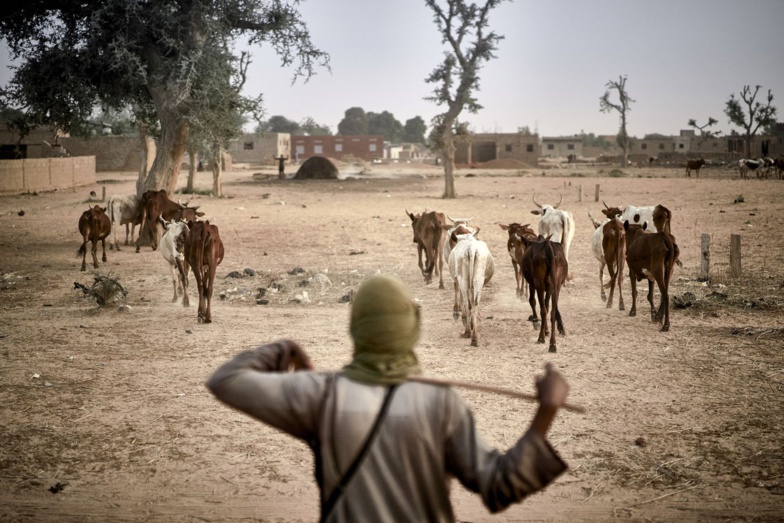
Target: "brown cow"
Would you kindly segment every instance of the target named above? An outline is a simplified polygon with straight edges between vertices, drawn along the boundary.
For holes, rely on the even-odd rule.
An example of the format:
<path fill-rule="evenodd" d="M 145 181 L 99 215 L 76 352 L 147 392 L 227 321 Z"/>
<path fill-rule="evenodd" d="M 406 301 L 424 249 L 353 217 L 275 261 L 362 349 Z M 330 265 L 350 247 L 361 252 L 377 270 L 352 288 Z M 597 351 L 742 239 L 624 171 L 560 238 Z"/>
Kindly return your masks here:
<path fill-rule="evenodd" d="M 695 160 L 687 160 L 686 167 L 686 176 L 689 177 L 691 176 L 691 170 L 695 171 L 697 178 L 699 178 L 699 174 L 701 169 L 705 163 L 704 158 L 700 158 Z"/>
<path fill-rule="evenodd" d="M 199 217 L 204 216 L 204 212 L 197 212 L 198 206 L 193 207 L 170 200 L 165 190 L 162 189 L 158 191 L 148 190 L 141 197 L 141 224 L 139 236 L 136 242 L 136 253 L 140 252 L 142 241 L 147 240 L 151 241 L 152 250 L 157 250 L 159 242 L 159 232 L 158 228 L 159 218 L 163 218 L 166 221 L 177 221 L 183 219 L 187 221 L 196 221 Z"/>
<path fill-rule="evenodd" d="M 566 335 L 559 308 L 559 298 L 560 290 L 566 280 L 568 272 L 568 262 L 565 256 L 562 244 L 539 235 L 536 240 L 529 242 L 525 239 L 521 239 L 527 246 L 524 252 L 522 266 L 523 274 L 529 286 L 529 302 L 533 315 L 528 319 L 537 322 L 534 293 L 535 292 L 540 306 L 541 322 L 538 343 L 544 343 L 549 329 L 550 339 L 549 352 L 557 352 L 555 334 L 556 324 L 560 335 Z M 550 330 L 547 325 L 547 308 L 552 302 Z"/>
<path fill-rule="evenodd" d="M 626 259 L 629 271 L 633 304 L 629 316 L 636 316 L 637 282 L 647 278 L 649 287 L 647 298 L 651 306 L 651 321 L 663 323 L 661 331 L 665 332 L 669 330 L 669 286 L 678 254 L 678 250 L 671 235 L 664 232 L 651 233 L 645 231 L 647 224 L 640 225 L 630 224 L 628 220 L 623 223 L 627 238 Z M 653 287 L 654 280 L 657 284 L 661 295 L 661 302 L 657 312 L 654 306 Z"/>
<path fill-rule="evenodd" d="M 624 304 L 622 294 L 622 282 L 625 257 L 626 239 L 624 227 L 615 217 L 616 213 L 609 209 L 601 211 L 609 218 L 600 223 L 588 213 L 595 227 L 595 231 L 592 240 L 592 252 L 600 264 L 599 278 L 600 282 L 600 296 L 603 301 L 607 301 L 606 308 L 612 308 L 614 291 L 617 285 L 619 300 L 619 310 L 624 310 Z M 606 265 L 611 280 L 608 285 L 610 289 L 609 300 L 607 298 L 603 281 L 603 272 Z"/>
<path fill-rule="evenodd" d="M 210 306 L 214 280 L 217 267 L 222 261 L 224 257 L 224 249 L 217 226 L 210 224 L 209 221 L 201 222 L 190 221 L 188 225 L 190 230 L 185 243 L 184 254 L 185 262 L 181 268 L 183 281 L 187 281 L 188 267 L 192 268 L 197 285 L 199 296 L 198 323 L 211 323 L 211 313 Z"/>
<path fill-rule="evenodd" d="M 535 240 L 537 236 L 535 232 L 530 228 L 528 224 L 521 225 L 517 223 L 503 224 L 499 224 L 500 228 L 508 232 L 507 250 L 510 256 L 515 274 L 516 282 L 516 294 L 518 298 L 523 299 L 524 295 L 526 282 L 522 273 L 522 260 L 525 246 L 520 238 L 526 238 L 529 242 Z"/>
<path fill-rule="evenodd" d="M 91 252 L 93 260 L 94 268 L 98 269 L 97 252 L 97 242 L 101 241 L 103 250 L 102 261 L 107 262 L 105 243 L 105 239 L 111 233 L 111 222 L 105 212 L 107 208 L 102 208 L 97 205 L 83 212 L 78 221 L 78 228 L 83 239 L 83 243 L 77 252 L 77 256 L 82 256 L 81 272 L 86 270 L 86 245 L 88 241 L 92 243 L 92 247 Z"/>
<path fill-rule="evenodd" d="M 413 242 L 417 244 L 418 256 L 418 264 L 426 284 L 431 284 L 434 271 L 439 275 L 439 289 L 444 289 L 443 278 L 443 243 L 444 225 L 446 225 L 446 219 L 444 214 L 435 211 L 418 214 L 409 213 L 406 209 L 406 214 L 410 217 L 414 234 Z M 425 267 L 422 263 L 423 250 L 425 254 Z"/>

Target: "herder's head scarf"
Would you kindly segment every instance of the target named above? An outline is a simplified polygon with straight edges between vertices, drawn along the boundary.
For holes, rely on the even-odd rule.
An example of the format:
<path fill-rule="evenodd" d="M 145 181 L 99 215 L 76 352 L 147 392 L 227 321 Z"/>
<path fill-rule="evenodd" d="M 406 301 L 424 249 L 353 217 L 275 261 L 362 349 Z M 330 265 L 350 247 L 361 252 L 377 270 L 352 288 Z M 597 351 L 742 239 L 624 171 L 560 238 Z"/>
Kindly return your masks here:
<path fill-rule="evenodd" d="M 420 370 L 418 360 L 413 350 L 420 333 L 420 321 L 418 307 L 414 304 L 408 289 L 402 281 L 390 276 L 375 276 L 362 283 L 355 294 L 351 312 L 350 331 L 354 341 L 354 353 L 352 362 L 344 367 L 343 374 L 352 379 L 367 383 L 385 385 L 403 383 L 409 374 L 418 374 Z"/>

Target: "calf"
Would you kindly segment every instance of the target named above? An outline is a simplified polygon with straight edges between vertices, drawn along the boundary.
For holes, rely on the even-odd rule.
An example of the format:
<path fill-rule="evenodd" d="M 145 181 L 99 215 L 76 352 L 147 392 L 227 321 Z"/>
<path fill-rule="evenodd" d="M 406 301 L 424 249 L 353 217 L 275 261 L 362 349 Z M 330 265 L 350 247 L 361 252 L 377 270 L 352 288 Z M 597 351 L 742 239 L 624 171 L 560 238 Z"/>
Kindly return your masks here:
<path fill-rule="evenodd" d="M 562 202 L 562 195 L 560 195 L 559 203 L 554 206 L 539 204 L 535 198 L 536 193 L 533 194 L 533 202 L 539 209 L 530 212 L 536 215 L 541 215 L 538 228 L 539 235 L 561 244 L 563 247 L 564 256 L 568 262 L 568 259 L 571 241 L 573 240 L 575 229 L 575 224 L 573 216 L 571 212 L 558 209 Z"/>
<path fill-rule="evenodd" d="M 517 223 L 503 224 L 498 223 L 499 226 L 508 233 L 507 250 L 510 256 L 515 274 L 516 282 L 516 294 L 518 298 L 522 299 L 525 291 L 525 280 L 522 273 L 522 259 L 525 246 L 521 238 L 526 238 L 529 242 L 536 239 L 537 235 L 527 224 L 521 225 Z"/>
<path fill-rule="evenodd" d="M 439 289 L 444 289 L 443 278 L 443 227 L 446 223 L 445 214 L 433 211 L 417 214 L 409 213 L 406 209 L 406 214 L 410 217 L 414 234 L 413 242 L 417 244 L 418 258 L 418 265 L 427 285 L 431 283 L 434 271 L 439 275 Z M 425 255 L 425 264 L 423 268 L 422 257 L 423 251 Z"/>
<path fill-rule="evenodd" d="M 592 252 L 600 264 L 599 276 L 600 284 L 600 296 L 603 301 L 607 301 L 606 308 L 612 308 L 614 290 L 617 284 L 619 300 L 619 310 L 624 310 L 624 304 L 622 294 L 622 278 L 625 256 L 626 239 L 623 225 L 615 218 L 608 218 L 602 222 L 598 222 L 588 213 L 595 227 L 595 231 L 592 238 Z M 606 265 L 611 280 L 608 285 L 610 289 L 609 300 L 607 298 L 603 281 L 603 273 Z"/>
<path fill-rule="evenodd" d="M 107 208 L 102 208 L 97 205 L 83 212 L 78 221 L 78 228 L 83 240 L 81 246 L 77 252 L 77 256 L 82 256 L 81 272 L 86 270 L 86 245 L 88 241 L 92 243 L 91 253 L 92 255 L 94 268 L 98 269 L 97 252 L 97 243 L 101 240 L 103 254 L 102 255 L 102 261 L 106 263 L 107 259 L 105 245 L 105 240 L 111 231 L 111 222 L 105 212 Z"/>
<path fill-rule="evenodd" d="M 494 271 L 494 261 L 486 243 L 475 238 L 474 234 L 463 234 L 457 235 L 453 233 L 455 244 L 450 254 L 449 260 L 450 272 L 456 275 L 456 279 L 459 290 L 459 304 L 463 323 L 465 330 L 463 337 L 471 338 L 471 346 L 479 346 L 478 325 L 478 306 L 480 302 L 483 286 L 492 278 Z"/>
<path fill-rule="evenodd" d="M 686 176 L 689 177 L 691 176 L 691 171 L 694 170 L 698 179 L 699 175 L 701 169 L 705 163 L 704 158 L 700 158 L 695 160 L 687 160 L 686 165 Z"/>
<path fill-rule="evenodd" d="M 162 220 L 165 231 L 161 239 L 160 250 L 161 254 L 168 264 L 171 272 L 174 291 L 172 302 L 178 301 L 178 294 L 182 294 L 182 303 L 184 307 L 189 307 L 189 300 L 187 292 L 188 284 L 188 266 L 185 262 L 184 255 L 185 246 L 189 232 L 188 224 L 184 220 L 173 222 L 166 222 Z"/>
<path fill-rule="evenodd" d="M 198 323 L 211 323 L 211 313 L 210 306 L 214 280 L 217 267 L 222 261 L 224 257 L 224 249 L 217 226 L 213 225 L 208 222 L 196 222 L 190 221 L 188 225 L 190 231 L 187 237 L 184 249 L 184 257 L 187 264 L 192 269 L 196 280 L 199 296 Z M 187 269 L 183 271 L 187 277 Z"/>
<path fill-rule="evenodd" d="M 141 224 L 139 236 L 136 243 L 136 252 L 139 253 L 143 234 L 151 243 L 152 249 L 156 250 L 158 246 L 158 230 L 157 225 L 160 217 L 167 221 L 177 221 L 181 219 L 188 221 L 195 221 L 205 214 L 196 210 L 199 206 L 193 207 L 170 200 L 165 190 L 162 189 L 158 191 L 148 190 L 141 197 Z"/>
<path fill-rule="evenodd" d="M 562 245 L 540 235 L 537 239 L 529 243 L 523 255 L 523 274 L 529 285 L 529 301 L 532 311 L 531 320 L 537 322 L 534 293 L 540 305 L 541 322 L 538 343 L 544 343 L 548 333 L 547 318 L 548 305 L 552 302 L 549 352 L 557 352 L 555 335 L 556 323 L 560 335 L 566 335 L 559 308 L 559 299 L 560 289 L 566 280 L 568 272 L 568 263 Z"/>
<path fill-rule="evenodd" d="M 125 225 L 126 235 L 124 245 L 129 246 L 129 225 L 131 226 L 130 233 L 130 241 L 133 242 L 133 238 L 136 226 L 142 224 L 141 207 L 141 201 L 136 195 L 120 196 L 116 195 L 110 197 L 107 203 L 107 214 L 112 225 L 112 239 L 110 242 L 110 249 L 114 248 L 115 250 L 120 251 L 120 247 L 116 237 L 116 231 L 118 227 Z"/>
<path fill-rule="evenodd" d="M 627 238 L 626 260 L 629 270 L 633 304 L 629 316 L 636 316 L 637 282 L 647 278 L 649 288 L 647 298 L 651 307 L 651 321 L 663 323 L 661 331 L 665 332 L 669 330 L 669 296 L 668 291 L 677 257 L 677 247 L 672 236 L 664 232 L 653 233 L 645 232 L 647 224 L 639 225 L 631 224 L 625 220 L 624 225 Z M 661 301 L 658 311 L 654 308 L 653 289 L 654 280 L 658 286 L 661 296 Z"/>

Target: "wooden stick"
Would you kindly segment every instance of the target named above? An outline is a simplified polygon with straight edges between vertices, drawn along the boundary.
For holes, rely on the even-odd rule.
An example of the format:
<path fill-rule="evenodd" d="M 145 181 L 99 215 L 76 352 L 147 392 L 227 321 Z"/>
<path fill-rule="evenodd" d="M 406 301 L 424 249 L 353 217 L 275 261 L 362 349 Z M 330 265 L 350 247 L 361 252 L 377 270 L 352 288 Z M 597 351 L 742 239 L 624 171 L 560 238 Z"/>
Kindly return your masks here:
<path fill-rule="evenodd" d="M 538 401 L 537 396 L 502 388 L 473 383 L 456 381 L 439 379 L 420 376 L 408 376 L 407 380 L 411 381 L 441 386 L 451 386 L 505 395 L 529 401 Z M 585 408 L 567 403 L 562 407 L 567 410 L 576 413 L 586 413 Z"/>

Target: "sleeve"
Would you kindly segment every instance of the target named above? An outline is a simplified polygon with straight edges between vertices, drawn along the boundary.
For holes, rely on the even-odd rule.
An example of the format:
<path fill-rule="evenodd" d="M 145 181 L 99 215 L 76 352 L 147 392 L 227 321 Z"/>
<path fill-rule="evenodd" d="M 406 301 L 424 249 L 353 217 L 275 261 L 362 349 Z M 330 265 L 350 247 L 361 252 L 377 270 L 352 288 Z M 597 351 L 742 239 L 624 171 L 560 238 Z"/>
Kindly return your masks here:
<path fill-rule="evenodd" d="M 286 432 L 295 437 L 307 440 L 314 434 L 317 428 L 318 409 L 324 390 L 325 376 L 309 372 L 287 372 L 291 359 L 289 347 L 284 343 L 279 342 L 262 346 L 256 349 L 239 354 L 216 370 L 206 383 L 207 388 L 222 402 L 263 422 Z"/>
<path fill-rule="evenodd" d="M 476 433 L 472 413 L 460 398 L 453 391 L 447 403 L 447 424 L 446 463 L 448 472 L 453 475 L 468 489 L 481 495 L 484 504 L 492 512 L 498 512 L 534 493 L 540 491 L 566 470 L 567 466 L 546 440 L 529 430 L 505 454 L 489 447 Z"/>

